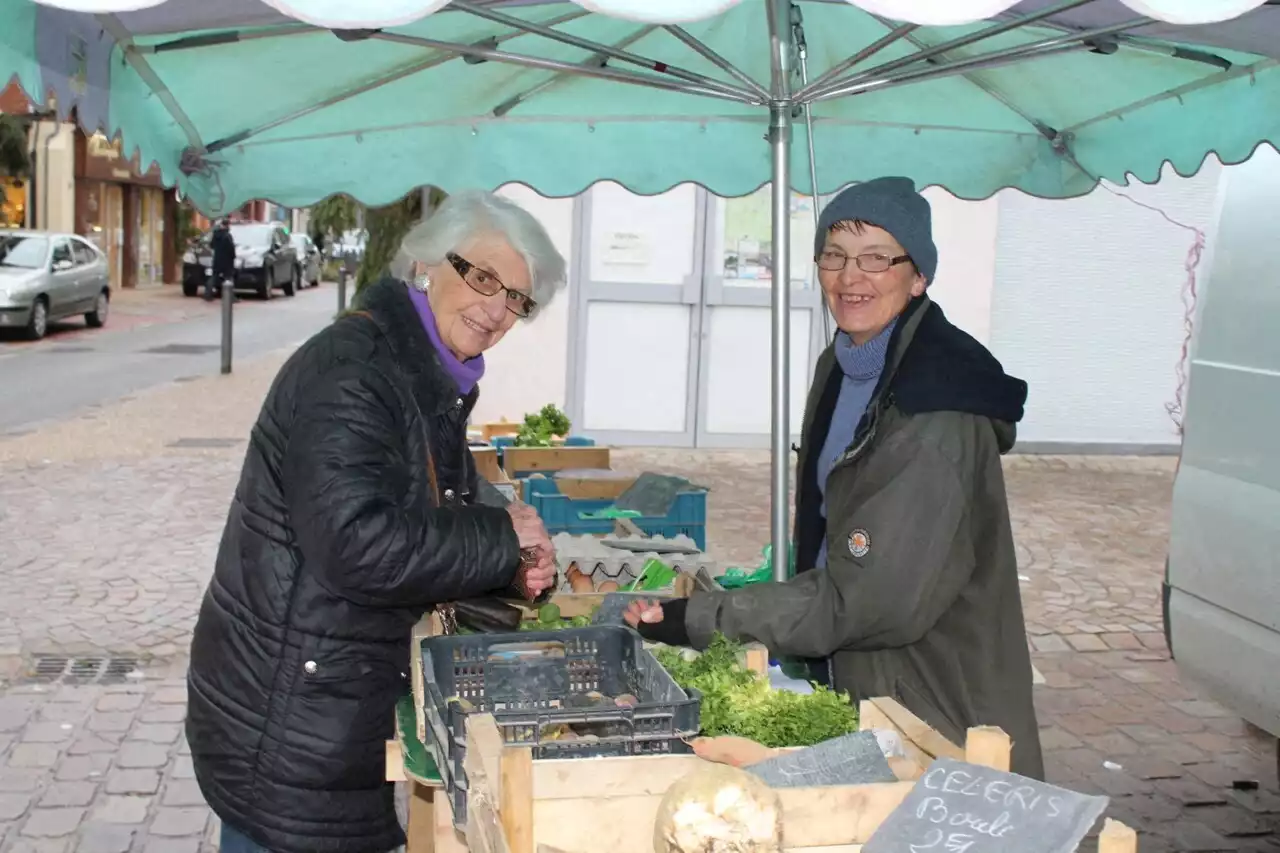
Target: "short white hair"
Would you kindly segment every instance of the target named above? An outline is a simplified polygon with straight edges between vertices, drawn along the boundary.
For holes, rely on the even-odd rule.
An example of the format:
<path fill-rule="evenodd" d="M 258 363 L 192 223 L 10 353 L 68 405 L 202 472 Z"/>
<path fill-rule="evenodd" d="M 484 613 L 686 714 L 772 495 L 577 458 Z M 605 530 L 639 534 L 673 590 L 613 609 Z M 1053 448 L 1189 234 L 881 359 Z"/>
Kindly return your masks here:
<path fill-rule="evenodd" d="M 540 222 L 519 204 L 492 193 L 480 191 L 464 191 L 449 196 L 433 214 L 413 227 L 403 239 L 392 265 L 392 273 L 404 280 L 412 278 L 415 263 L 435 265 L 445 262 L 447 253 L 460 251 L 469 241 L 482 236 L 502 237 L 525 261 L 531 278 L 532 296 L 540 312 L 565 285 L 567 264 Z"/>

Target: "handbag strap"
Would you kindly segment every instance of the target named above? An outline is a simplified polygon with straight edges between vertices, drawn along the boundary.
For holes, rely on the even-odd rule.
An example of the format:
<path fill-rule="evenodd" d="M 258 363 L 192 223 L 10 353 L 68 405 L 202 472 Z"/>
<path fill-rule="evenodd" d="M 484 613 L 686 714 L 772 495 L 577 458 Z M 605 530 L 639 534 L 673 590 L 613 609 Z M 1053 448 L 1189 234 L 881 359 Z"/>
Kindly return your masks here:
<path fill-rule="evenodd" d="M 427 470 L 431 494 L 436 506 L 440 506 L 442 502 L 442 497 L 439 487 L 437 472 L 429 434 L 425 435 L 427 448 Z M 379 334 L 385 337 L 385 333 L 368 310 L 351 310 L 342 315 L 346 317 L 361 317 L 371 322 Z M 424 425 L 424 434 L 426 430 Z"/>
<path fill-rule="evenodd" d="M 424 433 L 427 449 L 427 471 L 432 499 L 438 508 L 442 503 L 442 497 L 439 487 L 437 472 L 429 434 L 424 422 Z M 439 617 L 444 635 L 457 634 L 458 626 L 455 606 L 450 602 L 436 604 L 433 609 Z M 349 310 L 342 317 L 359 317 L 367 320 L 373 324 L 379 335 L 385 337 L 385 333 L 369 311 L 363 310 Z"/>

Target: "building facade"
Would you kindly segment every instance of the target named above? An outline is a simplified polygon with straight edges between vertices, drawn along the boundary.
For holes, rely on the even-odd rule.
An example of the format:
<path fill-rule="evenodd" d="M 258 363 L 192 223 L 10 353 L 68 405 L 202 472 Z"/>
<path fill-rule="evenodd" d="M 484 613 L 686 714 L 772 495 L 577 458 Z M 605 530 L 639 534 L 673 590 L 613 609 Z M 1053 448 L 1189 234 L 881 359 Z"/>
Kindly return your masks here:
<path fill-rule="evenodd" d="M 179 280 L 180 254 L 175 228 L 179 205 L 175 193 L 164 186 L 158 169 L 141 170 L 136 158 L 124 158 L 119 142 L 98 134 L 87 134 L 73 122 L 60 122 L 48 117 L 34 118 L 32 104 L 15 84 L 0 92 L 0 112 L 27 116 L 31 158 L 31 174 L 24 179 L 0 179 L 0 220 L 8 225 L 79 233 L 94 242 L 108 258 L 112 286 L 128 288 L 154 286 Z"/>
<path fill-rule="evenodd" d="M 571 264 L 570 286 L 531 322 L 521 323 L 491 352 L 474 421 L 518 420 L 549 402 L 564 407 L 578 432 L 615 444 L 703 447 L 765 447 L 771 426 L 770 245 L 768 187 L 742 199 L 721 199 L 691 185 L 657 196 L 639 198 L 612 184 L 598 184 L 577 199 L 547 199 L 520 185 L 501 189 L 542 220 Z M 1080 199 L 1045 201 L 1009 190 L 982 201 L 963 201 L 933 187 L 928 190 L 941 264 L 929 293 L 951 320 L 989 347 L 1011 373 L 1027 380 L 1031 389 L 1019 435 L 1021 449 L 1041 452 L 1162 453 L 1175 451 L 1181 439 L 1173 416 L 1179 394 L 1178 370 L 1190 315 L 1186 260 L 1198 227 L 1212 239 L 1215 199 L 1223 168 L 1211 160 L 1191 179 L 1169 173 L 1157 184 L 1098 190 Z M 830 338 L 811 268 L 813 221 L 810 199 L 793 200 L 790 424 L 798 432 L 806 390 L 817 356 Z M 1155 208 L 1187 227 L 1170 224 Z"/>
<path fill-rule="evenodd" d="M 113 285 L 124 288 L 157 286 L 176 279 L 174 241 L 170 232 L 176 211 L 176 200 L 172 191 L 165 189 L 158 169 L 141 170 L 136 159 L 124 158 L 118 140 L 109 140 L 101 134 L 87 135 L 78 131 L 75 136 L 75 231 L 93 241 L 107 256 Z"/>

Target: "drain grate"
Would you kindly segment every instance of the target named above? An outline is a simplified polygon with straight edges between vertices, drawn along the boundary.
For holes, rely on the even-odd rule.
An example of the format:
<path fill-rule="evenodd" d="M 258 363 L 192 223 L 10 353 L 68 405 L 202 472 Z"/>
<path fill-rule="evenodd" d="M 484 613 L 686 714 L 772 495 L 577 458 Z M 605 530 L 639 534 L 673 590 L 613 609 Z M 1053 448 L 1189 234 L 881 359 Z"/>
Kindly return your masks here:
<path fill-rule="evenodd" d="M 130 675 L 139 669 L 140 661 L 136 656 L 125 655 L 113 656 L 74 656 L 50 654 L 46 655 L 35 655 L 24 670 L 21 681 L 30 684 L 60 684 L 77 685 L 100 684 L 118 684 L 130 680 Z"/>
<path fill-rule="evenodd" d="M 187 344 L 177 343 L 154 347 L 142 350 L 143 353 L 154 354 L 203 354 L 217 351 L 221 348 L 217 345 L 209 345 Z"/>
<path fill-rule="evenodd" d="M 230 438 L 202 437 L 188 437 L 178 439 L 165 446 L 172 448 L 223 448 L 232 447 L 241 443 L 242 439 Z"/>

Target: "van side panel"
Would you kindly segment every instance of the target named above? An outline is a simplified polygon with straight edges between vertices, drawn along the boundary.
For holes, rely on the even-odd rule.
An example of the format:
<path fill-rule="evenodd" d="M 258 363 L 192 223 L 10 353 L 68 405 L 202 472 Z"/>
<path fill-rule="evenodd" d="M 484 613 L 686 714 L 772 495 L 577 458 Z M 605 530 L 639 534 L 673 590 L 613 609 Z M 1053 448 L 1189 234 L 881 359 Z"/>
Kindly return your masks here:
<path fill-rule="evenodd" d="M 1197 314 L 1197 332 L 1186 405 L 1182 459 L 1174 489 L 1169 562 L 1169 630 L 1179 672 L 1206 689 L 1220 703 L 1271 733 L 1280 733 L 1280 247 L 1275 212 L 1280 206 L 1280 155 L 1261 148 L 1250 161 L 1223 171 L 1217 231 Z"/>

